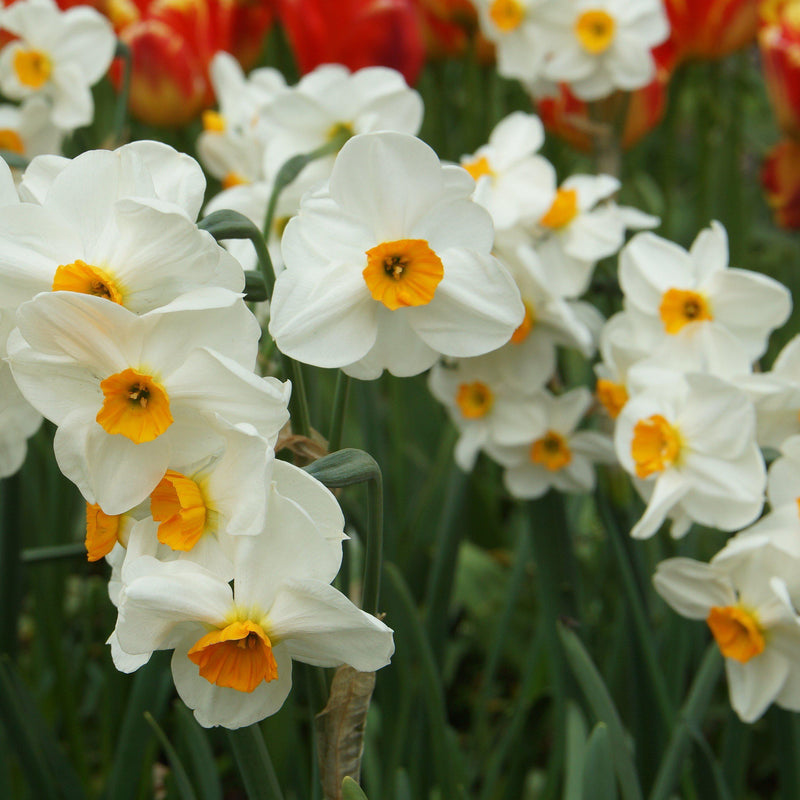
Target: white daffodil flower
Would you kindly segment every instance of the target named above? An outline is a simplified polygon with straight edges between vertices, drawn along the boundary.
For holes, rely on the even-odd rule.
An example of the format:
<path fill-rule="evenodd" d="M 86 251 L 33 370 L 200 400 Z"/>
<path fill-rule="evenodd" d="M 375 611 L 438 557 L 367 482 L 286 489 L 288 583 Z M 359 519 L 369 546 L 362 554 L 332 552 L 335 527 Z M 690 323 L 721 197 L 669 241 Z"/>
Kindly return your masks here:
<path fill-rule="evenodd" d="M 52 123 L 49 105 L 42 97 L 34 96 L 24 101 L 20 106 L 0 104 L 0 150 L 12 152 L 29 159 L 42 154 L 60 154 L 64 133 Z"/>
<path fill-rule="evenodd" d="M 480 450 L 491 444 L 512 445 L 524 442 L 531 429 L 544 429 L 545 415 L 537 396 L 538 385 L 531 386 L 526 393 L 516 384 L 508 381 L 509 365 L 502 363 L 509 360 L 508 345 L 502 349 L 483 356 L 434 365 L 429 377 L 429 387 L 432 393 L 447 409 L 450 416 L 460 433 L 454 455 L 456 463 L 463 471 L 471 471 Z"/>
<path fill-rule="evenodd" d="M 729 559 L 716 557 L 708 564 L 685 558 L 669 559 L 659 564 L 653 580 L 656 590 L 675 611 L 688 618 L 706 621 L 724 657 L 731 704 L 743 722 L 752 722 L 759 718 L 773 702 L 792 711 L 800 709 L 800 626 L 784 578 L 788 566 L 797 571 L 797 562 L 789 562 L 784 554 L 768 547 L 761 547 Z"/>
<path fill-rule="evenodd" d="M 669 25 L 664 7 L 660 0 L 575 0 L 554 3 L 546 9 L 550 55 L 545 65 L 544 74 L 550 80 L 568 84 L 570 89 L 578 98 L 588 101 L 602 99 L 617 89 L 631 91 L 648 85 L 655 77 L 656 65 L 651 50 L 669 37 Z"/>
<path fill-rule="evenodd" d="M 278 277 L 271 305 L 270 331 L 282 352 L 303 362 L 324 367 L 339 367 L 356 378 L 377 378 L 385 368 L 399 377 L 417 374 L 432 366 L 440 354 L 465 358 L 489 352 L 508 341 L 525 313 L 513 280 L 506 269 L 490 255 L 493 230 L 488 212 L 470 199 L 475 183 L 460 167 L 443 167 L 430 147 L 412 136 L 388 132 L 355 136 L 341 150 L 328 185 L 305 196 L 299 213 L 288 224 L 281 244 L 286 268 Z"/>
<path fill-rule="evenodd" d="M 205 184 L 197 164 L 168 147 L 149 142 L 113 151 L 90 151 L 71 161 L 44 157 L 34 160 L 25 174 L 19 191 L 24 198 L 32 195 L 40 202 L 23 202 L 5 210 L 0 219 L 0 305 L 13 308 L 41 292 L 62 290 L 95 295 L 141 314 L 165 304 L 194 289 L 210 285 L 240 292 L 245 282 L 241 266 L 208 233 L 197 228 L 189 211 L 196 213 L 196 191 Z"/>
<path fill-rule="evenodd" d="M 37 95 L 47 98 L 52 104 L 52 121 L 62 129 L 71 130 L 90 123 L 95 115 L 91 88 L 108 70 L 117 46 L 111 22 L 94 9 L 82 6 L 62 13 L 53 0 L 22 0 L 5 10 L 0 22 L 3 28 L 17 37 L 0 51 L 0 92 L 10 99 L 21 100 Z"/>
<path fill-rule="evenodd" d="M 9 336 L 8 353 L 15 380 L 28 401 L 58 427 L 53 445 L 60 468 L 78 486 L 88 503 L 97 503 L 107 515 L 123 513 L 142 502 L 162 480 L 170 464 L 186 463 L 181 454 L 196 452 L 194 443 L 214 422 L 216 413 L 232 425 L 249 424 L 272 445 L 287 418 L 289 385 L 253 374 L 259 327 L 239 296 L 220 289 L 205 289 L 190 293 L 162 308 L 139 316 L 118 305 L 93 296 L 67 292 L 42 293 L 17 311 L 18 328 Z"/>
<path fill-rule="evenodd" d="M 761 356 L 765 351 L 769 334 L 787 320 L 791 310 L 790 292 L 777 281 L 757 273 L 728 267 L 728 244 L 725 229 L 720 223 L 714 222 L 699 234 L 689 252 L 669 241 L 649 233 L 636 235 L 620 254 L 620 284 L 625 296 L 625 308 L 636 315 L 642 346 L 650 349 L 657 360 L 669 359 L 672 364 L 684 360 L 692 370 L 699 359 L 708 364 L 709 371 L 726 376 L 749 372 L 748 364 Z"/>
<path fill-rule="evenodd" d="M 529 422 L 527 441 L 513 446 L 489 445 L 485 448 L 490 456 L 504 467 L 504 485 L 514 497 L 528 499 L 543 496 L 550 488 L 569 493 L 591 492 L 595 483 L 594 462 L 609 463 L 614 461 L 613 447 L 609 437 L 593 431 L 577 431 L 576 428 L 592 403 L 592 394 L 582 386 L 558 397 L 544 391 L 536 395 L 545 420 L 542 426 L 541 416 L 528 413 L 524 422 Z"/>
<path fill-rule="evenodd" d="M 202 726 L 243 727 L 278 711 L 291 688 L 292 659 L 327 668 L 347 663 L 359 671 L 373 671 L 387 664 L 393 651 L 392 631 L 376 618 L 360 610 L 329 584 L 338 571 L 341 559 L 342 517 L 335 500 L 320 485 L 312 491 L 307 478 L 292 474 L 293 491 L 286 493 L 283 473 L 277 473 L 270 497 L 267 524 L 260 535 L 238 538 L 235 544 L 233 589 L 217 575 L 189 562 L 160 562 L 147 555 L 125 562 L 117 628 L 111 638 L 116 666 L 126 671 L 137 668 L 156 649 L 174 649 L 171 668 L 178 692 Z M 281 469 L 300 471 L 285 465 Z"/>
<path fill-rule="evenodd" d="M 631 397 L 618 416 L 615 434 L 615 446 L 619 462 L 634 477 L 637 488 L 647 499 L 647 508 L 630 533 L 634 538 L 646 538 L 653 535 L 668 516 L 674 516 L 673 537 L 685 534 L 692 521 L 727 531 L 736 530 L 751 523 L 763 508 L 766 471 L 763 458 L 755 440 L 755 411 L 747 396 L 734 386 L 712 375 L 694 374 L 686 375 L 670 372 L 664 374 L 647 390 Z"/>
<path fill-rule="evenodd" d="M 543 76 L 545 63 L 551 51 L 550 32 L 543 14 L 549 8 L 557 4 L 562 0 L 471 0 L 478 12 L 481 32 L 496 45 L 498 71 L 500 75 L 530 83 Z"/>
<path fill-rule="evenodd" d="M 475 201 L 486 208 L 491 214 L 496 230 L 504 230 L 513 227 L 522 221 L 538 220 L 549 208 L 551 201 L 550 187 L 556 182 L 555 169 L 544 157 L 535 155 L 544 142 L 544 127 L 537 116 L 518 111 L 511 114 L 499 122 L 490 135 L 488 144 L 481 147 L 472 155 L 462 157 L 461 164 L 476 180 Z"/>

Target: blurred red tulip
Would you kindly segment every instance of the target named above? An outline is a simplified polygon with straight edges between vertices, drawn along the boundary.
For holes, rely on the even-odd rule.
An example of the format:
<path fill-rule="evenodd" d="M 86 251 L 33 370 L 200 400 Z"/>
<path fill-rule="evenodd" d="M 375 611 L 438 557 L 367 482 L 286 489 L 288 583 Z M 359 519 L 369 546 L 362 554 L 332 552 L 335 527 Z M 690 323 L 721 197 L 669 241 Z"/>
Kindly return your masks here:
<path fill-rule="evenodd" d="M 588 151 L 594 148 L 594 135 L 598 124 L 604 126 L 614 126 L 621 113 L 625 114 L 620 146 L 624 149 L 629 149 L 660 123 L 666 106 L 667 86 L 671 73 L 670 65 L 664 63 L 660 50 L 655 54 L 658 67 L 656 78 L 648 85 L 629 94 L 618 92 L 594 104 L 596 117 L 590 120 L 588 104 L 573 95 L 566 84 L 561 84 L 559 96 L 545 97 L 537 101 L 538 112 L 547 129 L 564 139 L 577 149 Z"/>
<path fill-rule="evenodd" d="M 768 92 L 780 127 L 784 133 L 791 137 L 800 138 L 800 3 L 784 3 L 779 7 L 774 4 L 769 4 L 770 16 L 765 18 L 758 37 L 762 58 L 763 70 Z"/>
<path fill-rule="evenodd" d="M 670 50 L 677 62 L 692 59 L 715 59 L 723 57 L 753 41 L 756 34 L 759 0 L 663 0 L 671 27 L 671 35 L 664 47 Z"/>
<path fill-rule="evenodd" d="M 423 65 L 425 54 L 420 26 L 413 0 L 278 0 L 278 14 L 285 27 L 300 70 L 305 74 L 323 63 L 340 63 L 352 70 L 375 65 L 391 67 L 402 73 L 409 84 L 413 84 Z"/>
<path fill-rule="evenodd" d="M 768 153 L 762 168 L 762 181 L 766 194 L 768 203 L 772 209 L 776 223 L 781 227 L 800 230 L 800 143 L 788 139 L 780 142 Z"/>

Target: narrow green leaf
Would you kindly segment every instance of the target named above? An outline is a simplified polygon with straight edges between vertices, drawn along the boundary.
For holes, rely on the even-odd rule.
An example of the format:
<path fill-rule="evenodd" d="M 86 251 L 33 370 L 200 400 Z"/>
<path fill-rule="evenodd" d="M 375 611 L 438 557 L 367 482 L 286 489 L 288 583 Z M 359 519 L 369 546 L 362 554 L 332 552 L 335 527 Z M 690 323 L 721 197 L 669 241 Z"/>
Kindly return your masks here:
<path fill-rule="evenodd" d="M 572 671 L 597 719 L 607 725 L 615 767 L 624 800 L 641 800 L 642 793 L 626 733 L 612 699 L 598 671 L 580 640 L 571 630 L 559 625 L 559 635 Z"/>
<path fill-rule="evenodd" d="M 565 763 L 564 800 L 583 800 L 583 778 L 585 770 L 584 766 L 586 757 L 587 733 L 587 725 L 580 708 L 572 701 L 568 701 L 566 711 L 566 748 Z"/>
<path fill-rule="evenodd" d="M 246 727 L 227 731 L 228 739 L 249 800 L 283 800 L 283 795 L 259 725 L 257 723 Z"/>
<path fill-rule="evenodd" d="M 175 703 L 175 711 L 182 741 L 189 756 L 190 766 L 199 797 L 203 800 L 222 800 L 223 794 L 215 757 L 204 729 L 198 724 L 189 710 L 181 701 Z"/>
<path fill-rule="evenodd" d="M 28 690 L 10 659 L 0 656 L 0 718 L 5 726 L 9 741 L 13 746 L 22 766 L 24 775 L 36 800 L 84 800 L 85 794 L 77 776 L 56 742 L 46 723 L 39 712 Z"/>
<path fill-rule="evenodd" d="M 342 784 L 342 800 L 368 800 L 367 796 L 356 782 L 351 777 L 345 777 Z"/>
<path fill-rule="evenodd" d="M 412 800 L 412 793 L 409 779 L 407 771 L 403 768 L 399 768 L 396 773 L 394 784 L 394 800 Z"/>
<path fill-rule="evenodd" d="M 170 764 L 178 793 L 183 800 L 197 800 L 197 798 L 187 773 L 177 752 L 160 726 L 149 712 L 145 712 L 144 716 L 147 723 L 151 727 L 162 746 L 166 754 Z"/>
<path fill-rule="evenodd" d="M 617 800 L 618 796 L 613 764 L 613 754 L 608 726 L 602 722 L 598 722 L 591 734 L 586 745 L 585 761 L 583 773 L 583 800 Z"/>

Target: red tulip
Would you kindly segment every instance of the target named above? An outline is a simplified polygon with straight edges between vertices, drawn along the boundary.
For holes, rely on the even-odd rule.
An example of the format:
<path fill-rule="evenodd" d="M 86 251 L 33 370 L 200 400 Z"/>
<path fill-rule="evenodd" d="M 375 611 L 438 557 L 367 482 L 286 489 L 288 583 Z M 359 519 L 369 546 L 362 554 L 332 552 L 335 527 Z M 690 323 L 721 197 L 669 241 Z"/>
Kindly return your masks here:
<path fill-rule="evenodd" d="M 767 89 L 780 126 L 784 133 L 795 138 L 800 138 L 800 14 L 797 5 L 793 13 L 788 5 L 780 9 L 770 6 L 776 13 L 767 17 L 758 37 Z"/>
<path fill-rule="evenodd" d="M 762 168 L 761 178 L 766 194 L 768 203 L 772 209 L 776 223 L 781 227 L 800 230 L 800 143 L 787 139 L 779 143 L 769 152 Z"/>
<path fill-rule="evenodd" d="M 410 84 L 416 80 L 424 61 L 425 52 L 417 13 L 413 0 L 279 0 L 279 16 L 285 27 L 299 67 L 304 74 L 325 63 L 340 63 L 353 70 L 376 65 L 388 66 L 401 72 Z"/>

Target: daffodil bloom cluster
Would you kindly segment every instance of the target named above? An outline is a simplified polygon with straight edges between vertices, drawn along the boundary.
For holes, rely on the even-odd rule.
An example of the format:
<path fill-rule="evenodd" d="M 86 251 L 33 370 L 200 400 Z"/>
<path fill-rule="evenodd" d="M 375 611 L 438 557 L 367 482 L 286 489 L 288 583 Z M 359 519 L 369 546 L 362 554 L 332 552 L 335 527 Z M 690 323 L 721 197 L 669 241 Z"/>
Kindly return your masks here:
<path fill-rule="evenodd" d="M 0 148 L 28 157 L 46 152 L 57 152 L 63 134 L 90 123 L 95 115 L 91 89 L 108 71 L 116 46 L 116 39 L 110 22 L 92 7 L 81 6 L 62 12 L 52 0 L 21 0 L 8 8 L 0 9 L 0 30 L 13 35 L 14 39 L 0 49 L 0 92 L 7 98 L 22 102 L 17 112 L 11 106 L 0 106 Z"/>
<path fill-rule="evenodd" d="M 661 0 L 471 0 L 478 10 L 482 31 L 497 47 L 498 70 L 502 76 L 519 79 L 527 85 L 554 83 L 568 84 L 571 91 L 581 100 L 596 100 L 607 96 L 617 89 L 628 91 L 648 85 L 655 78 L 656 66 L 651 50 L 669 37 L 669 25 Z"/>
<path fill-rule="evenodd" d="M 416 134 L 422 122 L 423 105 L 419 94 L 408 87 L 401 73 L 385 67 L 368 67 L 351 73 L 346 67 L 336 64 L 323 65 L 308 73 L 295 86 L 287 87 L 281 75 L 271 69 L 259 69 L 244 77 L 238 64 L 227 54 L 218 53 L 212 63 L 211 75 L 220 110 L 203 114 L 204 130 L 198 141 L 199 155 L 207 169 L 222 181 L 224 190 L 210 201 L 205 213 L 227 208 L 238 211 L 252 220 L 259 228 L 263 228 L 268 202 L 280 168 L 293 156 L 308 153 L 352 135 L 382 130 Z M 273 260 L 278 270 L 282 268 L 280 238 L 288 220 L 297 213 L 301 196 L 313 186 L 330 177 L 335 157 L 334 151 L 329 156 L 312 161 L 280 196 L 268 242 Z M 227 245 L 248 269 L 252 261 L 252 250 L 230 241 Z"/>
<path fill-rule="evenodd" d="M 239 293 L 245 283 L 241 266 L 195 223 L 206 183 L 196 162 L 157 142 L 138 142 L 113 151 L 90 151 L 71 161 L 51 156 L 34 159 L 16 190 L 8 172 L 0 174 L 2 261 L 0 267 L 1 325 L 14 328 L 7 336 L 7 360 L 17 388 L 33 408 L 14 422 L 21 430 L 39 423 L 35 409 L 56 425 L 54 448 L 59 466 L 86 498 L 87 551 L 90 561 L 108 556 L 115 568 L 109 593 L 119 608 L 119 622 L 109 641 L 116 664 L 127 672 L 145 663 L 154 649 L 175 649 L 172 668 L 178 690 L 203 725 L 244 726 L 278 710 L 291 686 L 291 659 L 374 670 L 386 664 L 393 649 L 391 630 L 328 586 L 338 570 L 344 536 L 342 513 L 330 492 L 303 471 L 275 461 L 275 444 L 288 419 L 289 384 L 255 373 L 260 327 Z M 2 440 L 2 463 L 19 461 L 19 452 Z"/>

